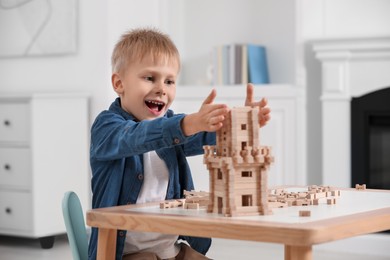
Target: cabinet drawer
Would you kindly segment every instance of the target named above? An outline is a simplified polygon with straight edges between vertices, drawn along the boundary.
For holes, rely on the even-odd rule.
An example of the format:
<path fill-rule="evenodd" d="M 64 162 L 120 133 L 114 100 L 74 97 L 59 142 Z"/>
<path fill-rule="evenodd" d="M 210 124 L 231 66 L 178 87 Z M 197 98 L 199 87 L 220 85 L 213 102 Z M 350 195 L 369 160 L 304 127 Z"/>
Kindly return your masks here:
<path fill-rule="evenodd" d="M 11 186 L 25 188 L 30 188 L 31 182 L 31 163 L 30 148 L 0 148 L 0 186 Z"/>
<path fill-rule="evenodd" d="M 10 230 L 32 230 L 32 222 L 33 224 L 32 215 L 32 207 L 31 194 L 27 192 L 16 192 L 0 191 L 0 228 Z"/>
<path fill-rule="evenodd" d="M 29 134 L 30 130 L 29 123 L 29 103 L 14 103 L 16 104 L 8 103 L 0 103 L 0 142 L 25 142 L 29 141 Z"/>

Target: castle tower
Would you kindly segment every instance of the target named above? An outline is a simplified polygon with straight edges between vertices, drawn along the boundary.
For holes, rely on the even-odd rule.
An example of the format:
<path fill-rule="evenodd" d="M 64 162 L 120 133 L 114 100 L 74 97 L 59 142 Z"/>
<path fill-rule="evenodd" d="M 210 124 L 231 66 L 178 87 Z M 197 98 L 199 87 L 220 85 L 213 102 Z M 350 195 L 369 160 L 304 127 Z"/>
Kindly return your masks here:
<path fill-rule="evenodd" d="M 268 189 L 267 184 L 268 168 L 273 159 L 270 153 L 270 148 L 259 146 L 258 108 L 244 107 L 231 109 L 223 123 L 223 127 L 217 131 L 217 138 L 215 146 L 204 146 L 204 162 L 209 170 L 210 186 L 210 199 L 208 207 L 208 212 L 220 213 L 226 216 L 249 215 L 263 215 L 271 213 L 268 204 L 267 191 Z"/>

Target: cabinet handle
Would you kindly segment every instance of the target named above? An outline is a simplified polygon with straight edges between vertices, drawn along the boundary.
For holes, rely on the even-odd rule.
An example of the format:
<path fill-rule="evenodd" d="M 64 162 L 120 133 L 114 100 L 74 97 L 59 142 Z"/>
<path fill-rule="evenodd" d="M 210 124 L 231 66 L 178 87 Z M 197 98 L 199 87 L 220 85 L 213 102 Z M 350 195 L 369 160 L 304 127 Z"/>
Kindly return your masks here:
<path fill-rule="evenodd" d="M 10 126 L 11 124 L 11 122 L 10 121 L 6 119 L 5 121 L 4 119 L 4 125 L 6 126 Z"/>
<path fill-rule="evenodd" d="M 5 211 L 7 214 L 11 214 L 12 213 L 12 209 L 8 207 L 5 209 Z"/>
<path fill-rule="evenodd" d="M 11 165 L 7 164 L 5 164 L 4 167 L 5 170 L 10 170 L 11 169 Z"/>

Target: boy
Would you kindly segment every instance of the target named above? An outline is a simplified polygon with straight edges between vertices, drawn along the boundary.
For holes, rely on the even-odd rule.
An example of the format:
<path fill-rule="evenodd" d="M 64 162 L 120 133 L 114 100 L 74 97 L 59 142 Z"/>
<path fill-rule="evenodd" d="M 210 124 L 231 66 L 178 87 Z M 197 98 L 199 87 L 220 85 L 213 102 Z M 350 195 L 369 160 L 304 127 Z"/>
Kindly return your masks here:
<path fill-rule="evenodd" d="M 215 131 L 222 127 L 222 122 L 230 109 L 224 104 L 213 104 L 217 92 L 212 91 L 202 104 L 198 112 L 186 115 L 173 113 L 169 108 L 175 98 L 176 90 L 176 82 L 180 68 L 180 59 L 178 51 L 169 37 L 153 29 L 136 29 L 123 35 L 115 47 L 112 56 L 112 86 L 118 97 L 111 105 L 109 109 L 99 114 L 91 128 L 91 141 L 90 158 L 92 173 L 93 208 L 158 201 L 183 197 L 183 190 L 193 190 L 194 187 L 186 156 L 203 154 L 203 145 L 215 143 Z M 177 235 L 167 235 L 155 233 L 123 231 L 118 231 L 117 240 L 116 259 L 207 259 L 205 255 L 211 244 L 211 238 L 182 237 L 191 247 L 183 243 L 179 244 Z M 253 86 L 248 83 L 246 105 L 260 106 L 259 121 L 260 125 L 265 125 L 270 118 L 270 109 L 265 107 L 267 103 L 264 99 L 259 102 L 253 102 Z M 97 230 L 93 228 L 89 248 L 89 259 L 95 259 L 97 246 Z"/>

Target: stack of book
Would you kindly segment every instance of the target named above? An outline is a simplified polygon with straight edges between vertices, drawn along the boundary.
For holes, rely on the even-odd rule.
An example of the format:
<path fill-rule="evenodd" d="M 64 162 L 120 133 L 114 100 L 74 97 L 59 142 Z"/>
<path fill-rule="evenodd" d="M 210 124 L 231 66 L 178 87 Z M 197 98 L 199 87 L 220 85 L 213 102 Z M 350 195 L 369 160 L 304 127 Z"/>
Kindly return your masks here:
<path fill-rule="evenodd" d="M 232 44 L 228 45 L 214 46 L 212 54 L 212 65 L 213 69 L 212 84 L 215 85 L 228 85 L 252 83 L 255 84 L 269 84 L 269 78 L 266 53 L 265 47 L 261 45 L 247 44 Z"/>

